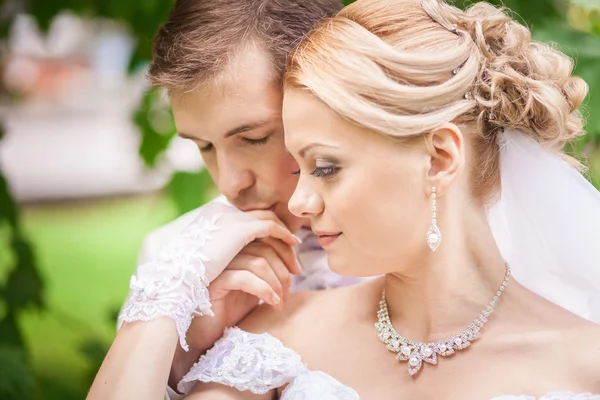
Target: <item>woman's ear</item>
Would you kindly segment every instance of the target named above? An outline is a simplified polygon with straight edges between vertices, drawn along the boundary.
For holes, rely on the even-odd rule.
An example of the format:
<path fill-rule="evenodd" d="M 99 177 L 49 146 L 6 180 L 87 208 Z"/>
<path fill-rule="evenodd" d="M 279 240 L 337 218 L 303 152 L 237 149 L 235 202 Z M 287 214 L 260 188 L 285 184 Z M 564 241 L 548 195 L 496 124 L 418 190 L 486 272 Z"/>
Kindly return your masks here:
<path fill-rule="evenodd" d="M 429 186 L 436 186 L 438 195 L 441 195 L 456 181 L 463 169 L 465 164 L 465 152 L 464 137 L 462 131 L 454 124 L 448 123 L 426 135 L 425 138 L 430 157 L 430 168 L 428 172 Z"/>

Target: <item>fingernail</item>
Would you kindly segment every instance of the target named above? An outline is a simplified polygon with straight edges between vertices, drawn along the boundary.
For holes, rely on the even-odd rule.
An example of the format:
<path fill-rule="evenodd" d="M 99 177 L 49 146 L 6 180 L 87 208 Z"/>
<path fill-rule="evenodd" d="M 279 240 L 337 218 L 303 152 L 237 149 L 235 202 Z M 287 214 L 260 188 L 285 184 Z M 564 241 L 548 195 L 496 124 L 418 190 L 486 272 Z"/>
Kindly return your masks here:
<path fill-rule="evenodd" d="M 302 269 L 302 265 L 299 263 L 300 262 L 296 260 L 296 265 L 299 272 L 301 272 L 303 268 Z"/>
<path fill-rule="evenodd" d="M 273 304 L 278 304 L 280 302 L 280 298 L 277 294 L 273 294 L 272 299 Z"/>
<path fill-rule="evenodd" d="M 298 237 L 299 236 L 293 235 L 296 240 L 297 240 L 298 244 L 302 244 L 302 240 Z"/>

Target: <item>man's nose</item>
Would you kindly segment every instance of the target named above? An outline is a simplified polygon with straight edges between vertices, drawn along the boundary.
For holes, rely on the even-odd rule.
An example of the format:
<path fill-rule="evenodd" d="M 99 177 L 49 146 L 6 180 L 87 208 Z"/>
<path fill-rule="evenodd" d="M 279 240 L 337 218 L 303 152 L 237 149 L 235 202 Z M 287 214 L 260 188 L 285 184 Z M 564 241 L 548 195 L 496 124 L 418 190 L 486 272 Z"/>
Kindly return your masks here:
<path fill-rule="evenodd" d="M 250 168 L 242 163 L 234 157 L 225 156 L 218 159 L 218 179 L 216 183 L 219 190 L 223 195 L 229 199 L 235 199 L 246 189 L 250 187 L 254 184 L 254 176 Z"/>

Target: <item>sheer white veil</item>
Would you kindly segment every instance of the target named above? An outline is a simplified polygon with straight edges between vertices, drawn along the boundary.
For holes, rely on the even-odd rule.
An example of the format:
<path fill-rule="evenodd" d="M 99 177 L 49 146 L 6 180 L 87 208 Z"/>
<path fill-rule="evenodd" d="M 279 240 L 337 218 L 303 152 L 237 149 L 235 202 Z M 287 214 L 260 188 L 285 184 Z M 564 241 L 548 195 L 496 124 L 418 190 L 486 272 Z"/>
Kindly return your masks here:
<path fill-rule="evenodd" d="M 515 279 L 529 289 L 572 312 L 595 323 L 600 323 L 600 192 L 589 183 L 573 166 L 520 131 L 507 129 L 499 136 L 500 152 L 501 194 L 499 200 L 488 208 L 488 217 L 493 233 L 502 255 L 510 265 Z"/>

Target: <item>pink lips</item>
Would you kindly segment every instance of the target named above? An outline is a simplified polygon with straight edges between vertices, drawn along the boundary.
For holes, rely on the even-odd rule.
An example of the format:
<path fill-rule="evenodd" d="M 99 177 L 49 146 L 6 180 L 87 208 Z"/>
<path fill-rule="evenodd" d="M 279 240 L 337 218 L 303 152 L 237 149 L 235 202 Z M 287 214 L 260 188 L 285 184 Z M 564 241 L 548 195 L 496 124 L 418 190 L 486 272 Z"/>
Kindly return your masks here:
<path fill-rule="evenodd" d="M 341 234 L 341 232 L 336 233 L 322 232 L 315 232 L 316 236 L 317 234 L 319 244 L 324 248 L 331 245 L 331 244 L 337 240 L 337 239 Z"/>

